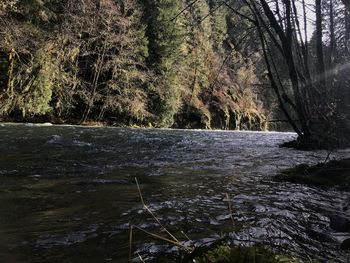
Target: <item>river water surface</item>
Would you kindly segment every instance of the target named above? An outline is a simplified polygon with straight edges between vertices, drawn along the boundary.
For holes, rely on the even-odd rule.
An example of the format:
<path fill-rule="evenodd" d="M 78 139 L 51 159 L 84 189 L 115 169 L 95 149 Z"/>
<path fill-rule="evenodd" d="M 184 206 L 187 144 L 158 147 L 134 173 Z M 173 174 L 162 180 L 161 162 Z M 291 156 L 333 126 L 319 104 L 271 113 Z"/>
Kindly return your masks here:
<path fill-rule="evenodd" d="M 135 224 L 151 232 L 158 232 L 159 228 L 152 218 L 142 210 L 134 178 L 138 178 L 146 202 L 166 227 L 180 239 L 187 241 L 181 230 L 197 245 L 223 237 L 236 244 L 247 244 L 257 242 L 271 243 L 282 252 L 282 246 L 304 258 L 318 258 L 324 261 L 347 262 L 346 255 L 338 249 L 340 242 L 350 236 L 346 233 L 337 233 L 329 228 L 329 215 L 349 216 L 341 210 L 350 196 L 348 192 L 321 189 L 286 183 L 274 182 L 272 178 L 279 170 L 303 163 L 313 164 L 324 161 L 327 155 L 325 151 L 305 152 L 277 147 L 281 143 L 296 138 L 294 133 L 271 133 L 125 129 L 113 128 L 94 128 L 67 126 L 37 126 L 36 125 L 0 125 L 0 262 L 126 262 L 128 253 L 128 233 L 130 224 Z M 170 253 L 176 249 L 142 233 L 135 233 L 134 253 L 146 259 L 161 253 Z M 349 149 L 331 154 L 331 158 L 350 157 Z M 227 195 L 231 201 L 234 223 L 230 217 Z"/>

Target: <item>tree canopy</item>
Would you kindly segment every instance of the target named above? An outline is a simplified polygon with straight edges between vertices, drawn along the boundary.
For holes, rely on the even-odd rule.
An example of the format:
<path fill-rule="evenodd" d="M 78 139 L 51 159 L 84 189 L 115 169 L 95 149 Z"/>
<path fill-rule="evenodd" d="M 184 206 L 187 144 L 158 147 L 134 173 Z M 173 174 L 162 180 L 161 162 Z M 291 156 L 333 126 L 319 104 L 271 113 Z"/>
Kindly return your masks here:
<path fill-rule="evenodd" d="M 346 135 L 350 131 L 349 108 L 349 91 L 350 23 L 349 0 L 293 0 L 277 1 L 255 0 L 227 1 L 203 0 L 146 0 L 90 0 L 86 1 L 8 0 L 0 5 L 0 22 L 2 38 L 0 45 L 0 114 L 2 119 L 26 120 L 35 118 L 73 122 L 102 121 L 118 125 L 133 125 L 163 127 L 241 129 L 266 129 L 270 119 L 286 119 L 298 134 L 300 143 L 327 147 L 349 143 Z M 315 24 L 314 31 L 310 32 L 310 22 Z M 309 17 L 310 11 L 315 16 Z"/>

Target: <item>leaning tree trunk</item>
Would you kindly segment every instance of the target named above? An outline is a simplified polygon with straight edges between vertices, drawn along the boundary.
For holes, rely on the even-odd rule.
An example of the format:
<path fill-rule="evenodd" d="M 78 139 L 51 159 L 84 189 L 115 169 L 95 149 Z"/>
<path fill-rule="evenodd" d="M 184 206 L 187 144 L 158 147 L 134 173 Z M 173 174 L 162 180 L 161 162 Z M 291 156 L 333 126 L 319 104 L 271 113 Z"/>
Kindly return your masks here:
<path fill-rule="evenodd" d="M 300 75 L 294 58 L 293 51 L 293 37 L 292 14 L 292 6 L 290 0 L 284 1 L 285 13 L 286 14 L 285 21 L 285 29 L 281 27 L 276 19 L 274 14 L 270 8 L 269 4 L 264 0 L 260 0 L 261 5 L 268 20 L 270 25 L 278 36 L 280 42 L 280 46 L 282 50 L 282 54 L 285 60 L 286 64 L 288 68 L 289 77 L 293 88 L 294 98 L 295 103 L 296 107 L 295 109 L 299 119 L 301 125 L 302 137 L 307 140 L 310 138 L 310 125 L 309 127 L 310 120 L 308 115 L 307 104 L 301 93 L 301 84 L 298 76 Z"/>

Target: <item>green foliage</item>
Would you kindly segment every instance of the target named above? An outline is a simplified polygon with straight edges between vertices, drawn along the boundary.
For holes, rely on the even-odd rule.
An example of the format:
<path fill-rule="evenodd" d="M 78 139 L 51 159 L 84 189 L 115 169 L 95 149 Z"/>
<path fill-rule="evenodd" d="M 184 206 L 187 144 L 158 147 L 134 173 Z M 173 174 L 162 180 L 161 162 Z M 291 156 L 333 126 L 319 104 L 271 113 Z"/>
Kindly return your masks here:
<path fill-rule="evenodd" d="M 213 10 L 213 13 L 211 17 L 212 29 L 212 36 L 214 45 L 217 50 L 222 53 L 224 52 L 223 44 L 225 40 L 226 40 L 228 36 L 227 31 L 228 30 L 227 23 L 227 17 L 229 12 L 228 11 L 226 6 L 224 5 L 220 5 L 220 7 L 216 1 L 214 1 L 215 5 L 214 3 L 210 10 Z"/>
<path fill-rule="evenodd" d="M 12 11 L 16 10 L 16 5 L 18 1 L 16 0 L 8 0 L 6 1 L 2 1 L 0 4 L 0 14 L 1 14 L 7 11 Z"/>
<path fill-rule="evenodd" d="M 23 117 L 37 115 L 43 115 L 49 113 L 51 110 L 50 103 L 52 96 L 53 86 L 54 80 L 57 75 L 57 67 L 52 58 L 51 50 L 51 46 L 49 45 L 44 48 L 39 49 L 31 59 L 28 64 L 19 64 L 17 60 L 13 57 L 10 62 L 14 64 L 14 71 L 9 80 L 8 89 L 1 94 L 2 114 L 5 114 L 9 111 L 13 110 L 21 113 Z"/>
<path fill-rule="evenodd" d="M 197 259 L 199 263 L 218 263 L 216 262 L 225 263 L 246 263 L 250 262 L 261 263 L 279 263 L 280 261 L 276 259 L 276 256 L 272 253 L 260 248 L 244 248 L 240 247 L 236 248 L 231 248 L 228 246 L 221 246 L 211 251 L 202 256 Z"/>
<path fill-rule="evenodd" d="M 55 77 L 56 70 L 56 66 L 53 61 L 50 52 L 50 48 L 46 48 L 38 50 L 34 57 L 33 63 L 30 67 L 26 69 L 26 78 L 23 83 L 21 94 L 22 94 L 22 99 L 18 106 L 24 116 L 27 114 L 38 115 L 42 115 L 47 113 L 51 111 L 50 103 L 52 95 L 53 84 L 53 80 Z M 32 79 L 28 81 L 29 78 L 33 78 Z M 23 76 L 19 76 L 20 79 Z"/>
<path fill-rule="evenodd" d="M 204 1 L 200 1 L 191 7 L 185 14 L 185 25 L 187 34 L 186 40 L 185 53 L 186 61 L 181 76 L 181 80 L 183 88 L 181 96 L 183 101 L 184 108 L 182 110 L 193 115 L 197 115 L 200 119 L 200 123 L 206 128 L 210 128 L 211 116 L 208 106 L 202 101 L 201 96 L 204 89 L 209 87 L 210 83 L 209 79 L 210 75 L 210 57 L 212 54 L 212 43 L 210 39 L 211 29 L 210 19 L 202 21 L 202 19 L 209 11 L 209 5 Z M 186 4 L 190 4 L 191 1 L 187 1 Z"/>
<path fill-rule="evenodd" d="M 168 260 L 168 259 L 159 257 L 153 262 L 160 263 L 174 262 L 181 263 L 190 263 L 194 262 L 201 263 L 301 263 L 302 261 L 290 256 L 286 256 L 278 255 L 268 250 L 258 246 L 250 247 L 231 247 L 224 244 L 217 243 L 210 247 L 199 247 L 194 250 L 191 254 L 187 254 L 181 255 L 175 260 Z M 317 261 L 311 261 L 315 263 Z"/>
<path fill-rule="evenodd" d="M 149 0 L 147 3 L 146 15 L 148 18 L 148 26 L 147 35 L 149 39 L 150 54 L 149 59 L 149 63 L 156 73 L 161 75 L 163 79 L 160 83 L 162 91 L 155 104 L 155 109 L 159 116 L 159 126 L 166 127 L 173 125 L 173 117 L 178 108 L 179 100 L 178 74 L 183 62 L 183 37 L 184 31 L 181 19 L 177 19 L 173 20 L 181 10 L 182 6 L 180 0 Z"/>
<path fill-rule="evenodd" d="M 103 114 L 115 114 L 131 121 L 141 122 L 151 115 L 148 108 L 147 101 L 147 85 L 150 80 L 145 70 L 140 67 L 145 67 L 144 62 L 148 55 L 148 41 L 145 35 L 145 27 L 141 25 L 141 8 L 136 1 L 130 1 L 122 3 L 120 15 L 124 21 L 120 22 L 116 18 L 117 27 L 115 35 L 115 40 L 109 41 L 113 43 L 112 47 L 114 50 L 111 54 L 106 63 L 106 70 L 111 73 L 111 79 L 107 82 L 106 89 L 103 93 L 102 99 L 103 103 L 99 115 L 99 119 L 103 119 Z"/>
<path fill-rule="evenodd" d="M 145 36 L 145 28 L 140 21 L 142 14 L 140 5 L 134 0 L 129 0 L 122 3 L 117 3 L 111 0 L 97 5 L 94 1 L 72 2 L 73 8 L 85 10 L 84 15 L 74 13 L 72 9 L 66 10 L 67 20 L 64 27 L 62 45 L 58 52 L 61 54 L 62 64 L 66 65 L 64 69 L 67 85 L 60 85 L 60 95 L 57 99 L 57 108 L 65 107 L 65 98 L 70 97 L 65 95 L 75 89 L 76 100 L 73 104 L 80 108 L 84 107 L 82 121 L 92 118 L 100 120 L 111 117 L 116 117 L 123 122 L 141 122 L 148 116 L 146 88 L 148 79 L 145 68 L 144 61 L 148 55 L 147 40 Z"/>
<path fill-rule="evenodd" d="M 175 65 L 182 56 L 182 46 L 183 42 L 182 38 L 184 33 L 180 19 L 173 20 L 181 10 L 181 1 L 177 0 L 176 1 L 166 0 L 149 0 L 147 6 L 146 10 L 148 18 L 148 24 L 147 34 L 149 39 L 150 53 L 149 61 L 159 73 L 167 73 L 171 74 L 176 72 L 174 70 Z"/>
<path fill-rule="evenodd" d="M 0 5 L 0 25 L 3 29 L 4 40 L 0 44 L 0 58 L 5 61 L 0 68 L 2 89 L 0 93 L 1 115 L 16 118 L 21 115 L 27 117 L 44 115 L 77 121 L 105 121 L 116 125 L 164 127 L 199 128 L 213 128 L 234 129 L 239 127 L 239 121 L 248 118 L 252 124 L 242 128 L 251 128 L 255 122 L 259 124 L 263 114 L 254 97 L 255 92 L 251 89 L 252 81 L 243 81 L 244 77 L 236 77 L 248 73 L 251 80 L 255 77 L 255 71 L 236 65 L 233 70 L 225 58 L 232 52 L 231 48 L 224 47 L 223 43 L 227 41 L 227 22 L 228 10 L 223 7 L 217 8 L 215 1 L 198 1 L 189 8 L 183 9 L 194 1 L 187 0 L 127 0 L 123 1 L 111 0 L 102 1 L 90 0 L 83 1 L 63 0 L 13 0 Z M 249 105 L 252 111 L 242 109 Z M 241 86 L 245 86 L 245 92 L 241 91 Z M 8 60 L 10 53 L 14 59 Z"/>
<path fill-rule="evenodd" d="M 11 5 L 7 5 L 12 9 L 12 11 L 17 13 L 21 15 L 29 22 L 34 24 L 35 26 L 40 27 L 47 26 L 50 22 L 54 22 L 57 17 L 58 13 L 55 12 L 56 7 L 60 6 L 62 3 L 62 1 L 53 0 L 55 1 L 46 0 L 15 0 Z M 52 26 L 55 23 L 51 23 Z"/>

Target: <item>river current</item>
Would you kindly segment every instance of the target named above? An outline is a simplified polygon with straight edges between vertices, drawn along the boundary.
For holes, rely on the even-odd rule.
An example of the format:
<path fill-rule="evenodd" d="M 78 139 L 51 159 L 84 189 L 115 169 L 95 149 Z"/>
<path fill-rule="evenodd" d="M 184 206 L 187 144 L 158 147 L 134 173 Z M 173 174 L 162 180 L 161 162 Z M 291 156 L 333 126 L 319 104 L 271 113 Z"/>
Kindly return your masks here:
<path fill-rule="evenodd" d="M 239 132 L 104 128 L 10 124 L 2 124 L 0 128 L 0 262 L 126 262 L 128 255 L 128 237 L 130 225 L 134 224 L 148 231 L 159 233 L 159 226 L 142 208 L 135 181 L 135 176 L 140 184 L 145 201 L 163 224 L 183 242 L 200 245 L 224 237 L 229 243 L 240 244 L 267 243 L 280 253 L 293 253 L 304 259 L 316 258 L 322 261 L 347 262 L 347 255 L 340 251 L 339 244 L 345 239 L 350 237 L 350 233 L 338 233 L 329 228 L 329 217 L 335 214 L 346 218 L 349 214 L 341 209 L 350 197 L 349 193 L 331 189 L 323 189 L 273 181 L 272 177 L 281 170 L 303 163 L 314 164 L 324 161 L 328 153 L 324 151 L 313 151 L 307 152 L 284 148 L 278 148 L 280 144 L 296 137 L 294 133 Z M 149 259 L 161 253 L 173 253 L 176 248 L 140 232 L 134 232 L 134 256 Z M 331 154 L 331 159 L 350 157 L 350 150 L 342 150 Z M 233 221 L 230 216 L 228 203 L 232 206 Z"/>

